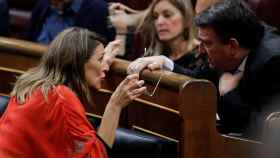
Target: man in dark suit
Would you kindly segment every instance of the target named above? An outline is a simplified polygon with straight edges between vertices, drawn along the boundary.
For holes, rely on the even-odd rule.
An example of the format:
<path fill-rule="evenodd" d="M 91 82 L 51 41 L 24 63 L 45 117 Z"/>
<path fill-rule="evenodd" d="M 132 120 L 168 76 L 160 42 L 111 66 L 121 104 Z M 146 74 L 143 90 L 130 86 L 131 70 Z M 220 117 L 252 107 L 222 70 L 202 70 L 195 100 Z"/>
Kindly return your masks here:
<path fill-rule="evenodd" d="M 108 41 L 112 41 L 115 36 L 115 32 L 114 28 L 108 25 L 108 17 L 109 13 L 107 3 L 105 0 L 39 0 L 34 8 L 32 12 L 31 20 L 29 28 L 27 35 L 27 39 L 29 40 L 47 44 L 60 32 L 64 29 L 68 27 L 75 26 L 86 28 L 99 34 L 103 35 Z"/>
<path fill-rule="evenodd" d="M 9 32 L 9 12 L 8 5 L 6 0 L 0 0 L 0 36 L 7 36 Z"/>
<path fill-rule="evenodd" d="M 243 2 L 236 0 L 226 0 L 213 5 L 195 18 L 195 23 L 198 28 L 198 37 L 200 44 L 199 48 L 201 53 L 207 53 L 209 60 L 210 66 L 222 72 L 218 86 L 220 94 L 218 109 L 218 113 L 225 131 L 230 132 L 243 132 L 256 127 L 260 127 L 263 119 L 272 111 L 280 109 L 280 68 L 280 38 L 274 29 L 268 26 L 261 24 L 251 10 Z"/>
<path fill-rule="evenodd" d="M 226 133 L 233 132 L 250 132 L 247 134 L 256 134 L 251 132 L 255 132 L 259 133 L 259 131 L 251 131 L 261 126 L 265 118 L 269 113 L 280 109 L 280 36 L 276 34 L 277 30 L 269 26 L 263 24 L 259 22 L 254 14 L 243 1 L 235 0 L 223 0 L 216 3 L 200 13 L 195 19 L 195 23 L 198 28 L 199 52 L 207 54 L 210 69 L 218 71 L 217 80 L 215 75 L 212 80 L 217 86 L 219 93 L 218 115 L 220 116 L 221 130 Z M 152 70 L 162 68 L 175 72 L 198 78 L 205 72 L 203 69 L 197 71 L 193 71 L 189 69 L 183 68 L 173 63 L 173 61 L 164 56 L 153 56 L 144 58 L 138 61 L 132 62 L 128 68 L 128 73 L 137 73 L 144 68 L 148 68 Z"/>

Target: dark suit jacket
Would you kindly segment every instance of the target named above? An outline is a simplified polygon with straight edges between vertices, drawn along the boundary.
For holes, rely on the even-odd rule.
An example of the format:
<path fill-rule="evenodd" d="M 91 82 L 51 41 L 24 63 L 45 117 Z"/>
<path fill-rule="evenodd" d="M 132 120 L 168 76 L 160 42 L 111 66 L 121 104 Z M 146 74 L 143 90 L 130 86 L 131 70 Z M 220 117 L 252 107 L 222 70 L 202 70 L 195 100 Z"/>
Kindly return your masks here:
<path fill-rule="evenodd" d="M 248 134 L 256 134 L 251 132 L 261 127 L 266 116 L 273 111 L 280 110 L 280 37 L 277 33 L 277 30 L 265 25 L 265 33 L 259 47 L 249 53 L 245 67 L 245 72 L 237 88 L 223 96 L 218 98 L 219 101 L 218 106 L 218 112 L 221 119 L 222 128 L 220 130 L 225 133 L 232 132 L 248 132 Z M 174 72 L 183 74 L 197 78 L 202 78 L 210 80 L 217 86 L 219 76 L 218 72 L 208 79 L 210 71 L 208 66 L 192 70 L 181 67 L 175 63 Z"/>
<path fill-rule="evenodd" d="M 107 2 L 103 0 L 83 0 L 81 7 L 76 17 L 75 18 L 75 26 L 83 27 L 100 34 L 104 36 L 108 41 L 112 41 L 113 40 L 115 35 L 115 31 L 114 28 L 108 28 L 107 25 L 109 12 L 108 14 Z M 50 9 L 50 0 L 39 0 L 32 12 L 32 15 L 29 28 L 27 34 L 27 39 L 35 42 L 40 33 L 43 25 Z"/>
<path fill-rule="evenodd" d="M 7 36 L 9 33 L 9 10 L 8 5 L 6 0 L 0 0 L 0 36 Z"/>
<path fill-rule="evenodd" d="M 220 98 L 220 100 L 218 108 L 218 112 L 221 118 L 221 122 L 229 132 L 243 132 L 245 131 L 250 133 L 254 132 L 259 133 L 264 121 L 265 117 L 271 112 L 280 109 L 280 40 L 280 36 L 276 34 L 276 30 L 270 27 L 266 26 L 264 36 L 258 48 L 257 48 L 249 53 L 245 67 L 244 74 L 237 88 Z"/>

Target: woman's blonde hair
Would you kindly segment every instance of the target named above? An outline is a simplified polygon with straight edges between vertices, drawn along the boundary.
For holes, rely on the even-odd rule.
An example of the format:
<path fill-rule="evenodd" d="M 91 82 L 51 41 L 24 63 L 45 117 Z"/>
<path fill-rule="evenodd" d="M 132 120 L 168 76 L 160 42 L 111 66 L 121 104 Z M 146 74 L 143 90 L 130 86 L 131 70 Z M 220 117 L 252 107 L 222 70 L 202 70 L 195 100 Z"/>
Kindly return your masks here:
<path fill-rule="evenodd" d="M 92 103 L 91 101 L 90 90 L 85 78 L 84 65 L 90 58 L 93 54 L 96 47 L 103 42 L 103 39 L 96 34 L 85 29 L 74 27 L 65 30 L 58 35 L 51 43 L 48 48 L 48 50 L 42 57 L 39 65 L 31 69 L 19 77 L 10 95 L 15 96 L 18 103 L 23 104 L 26 100 L 31 95 L 34 90 L 40 88 L 46 101 L 47 101 L 48 92 L 55 86 L 60 85 L 64 85 L 68 87 L 74 91 L 79 98 L 83 104 L 87 105 Z"/>
<path fill-rule="evenodd" d="M 154 25 L 153 12 L 154 9 L 156 4 L 164 0 L 154 0 L 149 7 L 146 15 L 144 20 L 140 23 L 138 27 L 138 31 L 144 36 L 144 43 L 148 43 L 148 48 L 144 55 L 145 56 L 157 55 L 162 54 L 163 50 L 166 49 L 167 46 L 160 42 L 158 38 L 157 32 Z M 189 45 L 188 48 L 192 47 L 194 39 L 195 39 L 195 31 L 193 23 L 194 11 L 192 4 L 190 0 L 166 0 L 176 7 L 181 13 L 183 16 L 183 23 L 186 28 L 184 29 L 183 33 L 184 39 L 189 41 Z"/>

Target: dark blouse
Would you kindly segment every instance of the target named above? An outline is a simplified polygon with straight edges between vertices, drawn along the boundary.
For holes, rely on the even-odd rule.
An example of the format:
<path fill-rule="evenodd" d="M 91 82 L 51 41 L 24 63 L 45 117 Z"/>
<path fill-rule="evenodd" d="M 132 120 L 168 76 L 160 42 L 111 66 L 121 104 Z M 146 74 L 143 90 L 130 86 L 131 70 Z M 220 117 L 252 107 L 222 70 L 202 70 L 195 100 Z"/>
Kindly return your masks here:
<path fill-rule="evenodd" d="M 174 60 L 174 67 L 173 72 L 174 72 L 186 75 L 194 78 L 205 79 L 206 79 L 213 82 L 216 86 L 217 85 L 219 77 L 219 75 L 217 71 L 211 68 L 210 67 L 208 61 L 207 55 L 205 54 L 199 54 L 198 50 L 196 49 L 195 49 L 190 52 L 185 54 L 185 55 L 178 59 Z"/>

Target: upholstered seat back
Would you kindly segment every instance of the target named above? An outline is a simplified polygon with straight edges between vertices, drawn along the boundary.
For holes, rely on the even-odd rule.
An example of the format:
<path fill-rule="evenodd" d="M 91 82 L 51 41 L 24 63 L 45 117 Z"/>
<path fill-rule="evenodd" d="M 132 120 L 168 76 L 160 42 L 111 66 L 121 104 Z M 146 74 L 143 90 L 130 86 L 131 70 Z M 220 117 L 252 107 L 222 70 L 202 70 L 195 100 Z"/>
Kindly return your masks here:
<path fill-rule="evenodd" d="M 9 100 L 9 97 L 1 95 L 0 96 L 0 117 L 1 117 L 5 110 Z"/>

